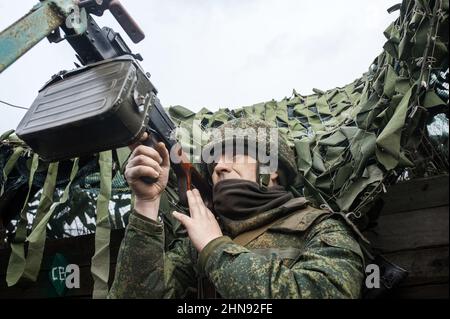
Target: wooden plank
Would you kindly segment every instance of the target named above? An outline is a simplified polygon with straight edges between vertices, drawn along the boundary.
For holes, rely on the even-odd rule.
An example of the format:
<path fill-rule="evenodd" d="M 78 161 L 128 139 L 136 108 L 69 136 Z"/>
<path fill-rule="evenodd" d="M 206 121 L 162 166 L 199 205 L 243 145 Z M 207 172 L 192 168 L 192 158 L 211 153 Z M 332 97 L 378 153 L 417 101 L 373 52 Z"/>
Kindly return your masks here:
<path fill-rule="evenodd" d="M 449 241 L 449 210 L 448 206 L 427 209 L 422 209 L 400 214 L 392 214 L 380 216 L 377 227 L 363 233 L 371 242 L 374 248 L 384 253 L 430 247 L 443 246 L 448 245 Z"/>
<path fill-rule="evenodd" d="M 402 287 L 411 286 L 435 284 L 448 283 L 449 277 L 449 247 L 447 246 L 399 252 L 385 255 L 388 260 L 405 269 L 409 272 L 408 277 L 401 284 Z"/>
<path fill-rule="evenodd" d="M 389 186 L 386 193 L 381 197 L 384 203 L 384 206 L 381 213 L 384 215 L 427 208 L 442 206 L 448 206 L 449 202 L 449 198 L 448 194 L 449 190 L 449 175 L 441 175 L 425 178 L 421 178 L 408 181 Z"/>

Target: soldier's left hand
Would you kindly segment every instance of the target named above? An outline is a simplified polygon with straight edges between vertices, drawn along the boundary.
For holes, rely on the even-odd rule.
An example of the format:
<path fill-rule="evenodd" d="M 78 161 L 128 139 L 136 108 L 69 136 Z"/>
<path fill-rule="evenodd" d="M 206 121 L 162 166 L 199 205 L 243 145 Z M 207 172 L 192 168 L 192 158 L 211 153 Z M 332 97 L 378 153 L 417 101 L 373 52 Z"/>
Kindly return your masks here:
<path fill-rule="evenodd" d="M 190 213 L 190 217 L 178 212 L 173 212 L 173 216 L 181 223 L 184 225 L 193 244 L 197 251 L 201 252 L 206 245 L 211 241 L 223 235 L 219 225 L 213 213 L 208 209 L 204 203 L 198 190 L 194 189 L 193 191 L 188 191 L 187 195 Z"/>

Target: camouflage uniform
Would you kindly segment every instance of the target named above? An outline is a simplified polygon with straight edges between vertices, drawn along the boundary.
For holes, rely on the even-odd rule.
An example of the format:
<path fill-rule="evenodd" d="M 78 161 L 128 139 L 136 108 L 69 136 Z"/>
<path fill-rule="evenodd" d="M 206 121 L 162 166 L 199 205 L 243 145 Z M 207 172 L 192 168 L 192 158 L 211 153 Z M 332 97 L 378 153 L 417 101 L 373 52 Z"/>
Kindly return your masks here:
<path fill-rule="evenodd" d="M 219 295 L 225 298 L 360 298 L 363 277 L 364 258 L 357 240 L 357 231 L 343 215 L 310 207 L 304 198 L 296 198 L 271 211 L 270 215 L 278 217 L 269 222 L 265 220 L 233 240 L 225 235 L 212 241 L 198 254 L 188 238 L 175 239 L 165 251 L 164 225 L 134 212 L 130 215 L 129 222 L 119 253 L 115 278 L 109 294 L 109 298 L 185 298 L 196 292 L 198 296 L 202 297 L 202 286 L 206 279 L 210 281 Z M 285 146 L 281 143 L 280 162 L 295 169 L 295 162 Z M 261 216 L 267 215 L 265 211 Z"/>

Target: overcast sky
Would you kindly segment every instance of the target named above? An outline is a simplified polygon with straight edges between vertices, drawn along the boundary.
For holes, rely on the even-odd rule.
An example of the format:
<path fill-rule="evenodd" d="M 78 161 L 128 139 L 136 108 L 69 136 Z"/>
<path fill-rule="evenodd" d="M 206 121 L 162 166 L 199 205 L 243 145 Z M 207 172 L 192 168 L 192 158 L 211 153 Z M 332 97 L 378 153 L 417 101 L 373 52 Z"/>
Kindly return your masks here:
<path fill-rule="evenodd" d="M 204 107 L 215 110 L 221 107 L 237 107 L 290 96 L 294 88 L 301 94 L 311 94 L 312 88 L 329 89 L 351 82 L 367 70 L 372 61 L 381 52 L 385 39 L 382 32 L 398 15 L 398 11 L 390 15 L 385 10 L 400 0 L 216 0 L 121 0 L 124 5 L 146 33 L 146 39 L 137 45 L 129 45 L 144 57 L 143 68 L 152 74 L 152 82 L 158 88 L 160 98 L 164 106 L 180 104 L 196 111 Z M 54 74 L 63 69 L 71 69 L 75 60 L 74 52 L 67 43 L 52 44 L 44 40 L 0 75 L 0 99 L 18 105 L 29 107 L 35 98 L 40 87 Z M 31 9 L 37 0 L 6 1 L 0 0 L 0 30 L 4 29 Z M 25 111 L 13 109 L 0 104 L 0 133 L 17 126 Z M 95 17 L 100 26 L 107 25 L 122 33 L 127 42 L 132 44 L 110 14 L 106 13 L 103 17 Z"/>

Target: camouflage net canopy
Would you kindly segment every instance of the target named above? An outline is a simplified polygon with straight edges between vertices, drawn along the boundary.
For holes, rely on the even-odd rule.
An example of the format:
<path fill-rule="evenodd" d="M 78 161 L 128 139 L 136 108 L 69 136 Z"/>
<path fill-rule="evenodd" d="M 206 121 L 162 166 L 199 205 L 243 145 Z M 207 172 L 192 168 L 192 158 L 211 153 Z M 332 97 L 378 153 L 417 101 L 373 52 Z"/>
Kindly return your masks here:
<path fill-rule="evenodd" d="M 448 35 L 449 0 L 404 0 L 402 4 L 394 7 L 388 11 L 400 10 L 400 17 L 385 30 L 386 41 L 383 52 L 376 58 L 362 77 L 343 87 L 325 91 L 315 89 L 313 95 L 304 96 L 294 91 L 290 98 L 234 109 L 221 109 L 215 113 L 204 108 L 196 114 L 180 106 L 171 107 L 167 111 L 179 126 L 191 130 L 198 122 L 202 129 L 217 127 L 233 118 L 256 117 L 275 124 L 286 137 L 296 152 L 299 175 L 303 176 L 302 185 L 292 185 L 293 191 L 306 196 L 318 205 L 326 205 L 334 210 L 346 212 L 362 228 L 366 228 L 375 217 L 377 210 L 371 210 L 378 195 L 385 190 L 385 186 L 406 179 L 448 173 L 448 100 L 449 96 Z M 20 212 L 27 225 L 27 235 L 41 220 L 40 214 L 48 212 L 52 203 L 60 202 L 49 217 L 47 238 L 58 238 L 95 233 L 96 213 L 101 180 L 97 155 L 79 161 L 79 169 L 70 184 L 70 173 L 75 161 L 60 162 L 53 191 L 45 187 L 45 181 L 50 178 L 49 165 L 38 161 L 33 171 L 33 152 L 10 131 L 1 137 L 0 152 L 0 224 L 7 224 L 10 241 L 15 233 Z M 123 228 L 130 209 L 130 193 L 120 169 L 126 160 L 126 150 L 112 150 L 112 189 L 109 198 L 110 228 Z M 174 237 L 183 232 L 167 213 L 173 209 L 182 210 L 177 204 L 176 177 L 172 176 L 169 186 L 164 195 L 162 212 L 168 226 L 168 236 Z M 192 150 L 203 145 L 207 140 L 191 140 L 185 148 Z M 68 201 L 60 201 L 67 187 Z"/>

